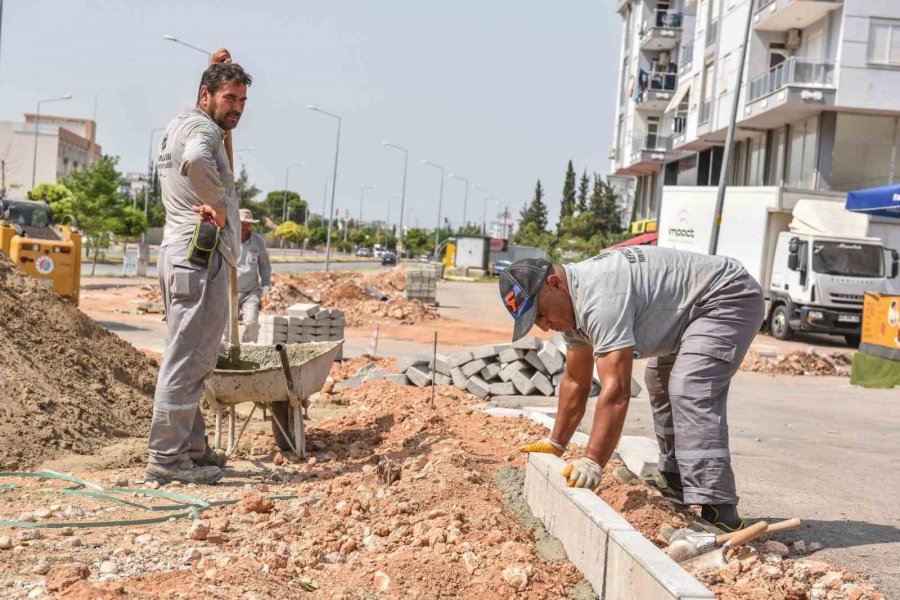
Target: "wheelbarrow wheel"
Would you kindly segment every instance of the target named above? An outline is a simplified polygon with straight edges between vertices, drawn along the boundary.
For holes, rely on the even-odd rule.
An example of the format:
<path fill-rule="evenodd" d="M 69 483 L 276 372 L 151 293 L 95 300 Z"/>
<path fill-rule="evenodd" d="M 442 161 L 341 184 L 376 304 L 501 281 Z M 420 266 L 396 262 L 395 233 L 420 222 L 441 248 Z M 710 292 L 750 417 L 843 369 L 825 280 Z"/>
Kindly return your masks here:
<path fill-rule="evenodd" d="M 276 418 L 289 436 L 293 430 L 294 421 L 293 416 L 294 412 L 291 408 L 289 402 L 273 402 L 270 407 L 272 422 L 271 426 L 276 446 L 283 451 L 291 451 L 291 441 L 281 431 L 275 421 Z"/>

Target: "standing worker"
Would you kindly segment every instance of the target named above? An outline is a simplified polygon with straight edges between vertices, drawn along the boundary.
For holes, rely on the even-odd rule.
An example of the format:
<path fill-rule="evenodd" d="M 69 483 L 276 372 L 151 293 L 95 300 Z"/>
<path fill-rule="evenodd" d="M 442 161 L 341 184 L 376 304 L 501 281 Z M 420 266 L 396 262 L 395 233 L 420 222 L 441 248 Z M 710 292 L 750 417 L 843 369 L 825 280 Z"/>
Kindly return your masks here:
<path fill-rule="evenodd" d="M 633 359 L 651 356 L 645 374 L 660 451 L 659 469 L 667 483 L 669 496 L 683 504 L 701 505 L 701 518 L 729 532 L 744 527 L 737 510 L 738 499 L 729 453 L 726 401 L 730 382 L 764 319 L 764 301 L 760 286 L 735 259 L 654 247 L 634 247 L 608 251 L 583 262 L 562 266 L 540 259 L 526 259 L 515 262 L 500 275 L 500 292 L 507 309 L 515 319 L 514 340 L 526 335 L 535 323 L 540 329 L 564 332 L 568 357 L 560 388 L 558 414 L 551 436 L 522 448 L 522 452 L 546 452 L 561 456 L 584 415 L 595 364 L 602 386 L 585 455 L 567 466 L 563 472 L 569 486 L 595 489 L 622 432 L 629 402 Z"/>
<path fill-rule="evenodd" d="M 245 328 L 241 339 L 242 343 L 257 342 L 260 327 L 259 322 L 260 309 L 268 304 L 268 299 L 271 283 L 271 265 L 263 236 L 250 230 L 252 225 L 259 222 L 249 209 L 240 209 L 241 233 L 241 247 L 238 265 L 238 300 L 243 323 Z"/>
<path fill-rule="evenodd" d="M 226 49 L 213 54 L 211 64 L 202 75 L 196 107 L 186 110 L 168 125 L 161 140 L 157 162 L 166 220 L 163 240 L 158 255 L 159 281 L 166 312 L 167 340 L 157 382 L 149 439 L 149 457 L 144 479 L 164 483 L 174 480 L 191 483 L 210 484 L 220 480 L 226 459 L 224 453 L 212 450 L 207 443 L 205 425 L 199 402 L 205 378 L 214 370 L 219 347 L 228 317 L 229 269 L 236 266 L 240 253 L 238 201 L 235 191 L 234 178 L 224 143 L 226 132 L 236 127 L 243 112 L 252 78 L 238 65 L 233 63 Z"/>

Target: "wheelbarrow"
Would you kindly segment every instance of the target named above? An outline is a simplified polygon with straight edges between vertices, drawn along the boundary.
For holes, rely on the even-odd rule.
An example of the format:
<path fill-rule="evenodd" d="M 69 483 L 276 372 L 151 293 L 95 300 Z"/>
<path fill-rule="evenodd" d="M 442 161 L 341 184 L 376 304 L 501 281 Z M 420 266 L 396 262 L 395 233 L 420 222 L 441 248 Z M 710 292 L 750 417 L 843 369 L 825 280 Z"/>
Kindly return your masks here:
<path fill-rule="evenodd" d="M 311 395 L 320 391 L 343 342 L 337 341 L 272 346 L 256 345 L 241 345 L 240 359 L 236 363 L 228 356 L 225 347 L 220 353 L 215 371 L 204 382 L 203 400 L 215 411 L 214 447 L 222 450 L 223 414 L 228 413 L 228 446 L 225 452 L 230 456 L 234 452 L 248 422 L 258 406 L 271 412 L 273 436 L 279 449 L 293 451 L 300 457 L 305 457 L 305 438 L 303 426 L 304 410 Z M 236 404 L 251 402 L 254 406 L 240 431 L 236 434 Z"/>

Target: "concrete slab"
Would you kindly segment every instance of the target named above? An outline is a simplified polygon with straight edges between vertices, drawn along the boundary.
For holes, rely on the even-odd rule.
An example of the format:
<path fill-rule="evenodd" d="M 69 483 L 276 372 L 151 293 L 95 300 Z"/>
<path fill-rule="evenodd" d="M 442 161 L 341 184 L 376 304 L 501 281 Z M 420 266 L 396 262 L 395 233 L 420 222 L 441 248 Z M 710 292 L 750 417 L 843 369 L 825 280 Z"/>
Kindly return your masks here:
<path fill-rule="evenodd" d="M 658 471 L 659 449 L 657 441 L 643 436 L 622 436 L 616 449 L 619 455 L 629 470 L 642 477 L 646 477 Z"/>
<path fill-rule="evenodd" d="M 467 377 L 471 377 L 475 375 L 480 372 L 483 368 L 487 366 L 488 362 L 484 359 L 478 359 L 465 364 L 460 367 L 463 375 Z"/>

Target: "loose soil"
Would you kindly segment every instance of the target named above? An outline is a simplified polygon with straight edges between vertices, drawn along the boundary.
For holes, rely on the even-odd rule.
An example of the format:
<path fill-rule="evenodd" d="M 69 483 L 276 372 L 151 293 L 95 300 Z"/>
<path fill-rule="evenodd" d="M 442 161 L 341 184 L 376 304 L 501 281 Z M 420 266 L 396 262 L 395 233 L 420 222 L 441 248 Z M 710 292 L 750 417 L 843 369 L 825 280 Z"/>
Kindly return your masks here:
<path fill-rule="evenodd" d="M 88 454 L 119 438 L 145 434 L 151 417 L 152 398 L 157 372 L 157 362 L 134 348 L 83 314 L 77 307 L 55 295 L 44 285 L 26 274 L 0 252 L 0 354 L 3 358 L 0 372 L 0 470 L 27 469 L 62 450 Z"/>
<path fill-rule="evenodd" d="M 741 364 L 740 370 L 751 371 L 774 375 L 790 375 L 849 376 L 853 356 L 847 352 L 832 352 L 827 354 L 810 351 L 795 350 L 783 356 L 771 357 L 764 356 L 751 349 Z"/>

